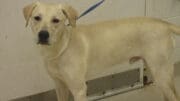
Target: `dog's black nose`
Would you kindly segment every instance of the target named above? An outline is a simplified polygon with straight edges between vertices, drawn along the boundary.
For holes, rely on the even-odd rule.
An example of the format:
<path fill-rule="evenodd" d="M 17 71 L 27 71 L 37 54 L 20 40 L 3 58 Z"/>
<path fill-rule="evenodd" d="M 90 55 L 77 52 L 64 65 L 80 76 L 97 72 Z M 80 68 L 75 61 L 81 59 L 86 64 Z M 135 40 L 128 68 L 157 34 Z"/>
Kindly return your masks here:
<path fill-rule="evenodd" d="M 43 30 L 38 33 L 39 41 L 40 44 L 48 44 L 49 34 L 49 32 L 44 30 Z"/>

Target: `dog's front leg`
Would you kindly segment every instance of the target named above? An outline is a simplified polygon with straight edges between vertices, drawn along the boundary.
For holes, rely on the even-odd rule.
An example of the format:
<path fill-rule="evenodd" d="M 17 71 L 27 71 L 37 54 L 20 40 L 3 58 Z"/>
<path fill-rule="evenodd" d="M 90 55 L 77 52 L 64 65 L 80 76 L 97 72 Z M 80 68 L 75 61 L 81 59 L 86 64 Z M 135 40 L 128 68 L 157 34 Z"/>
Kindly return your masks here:
<path fill-rule="evenodd" d="M 69 86 L 70 89 L 74 98 L 74 101 L 88 101 L 87 98 L 86 94 L 87 90 L 87 85 L 86 87 L 85 81 L 80 81 L 77 79 L 76 78 L 76 82 L 72 82 Z"/>
<path fill-rule="evenodd" d="M 85 77 L 86 71 L 85 72 L 85 67 L 78 67 L 70 65 L 72 66 L 71 69 L 69 68 L 66 73 L 67 73 L 66 77 L 65 78 L 67 85 L 72 94 L 74 98 L 74 101 L 87 101 L 87 97 L 86 95 L 87 89 Z"/>
<path fill-rule="evenodd" d="M 57 79 L 54 79 L 56 87 L 57 88 L 55 88 L 58 101 L 69 101 L 70 94 L 68 89 L 64 82 L 62 80 L 55 78 Z"/>

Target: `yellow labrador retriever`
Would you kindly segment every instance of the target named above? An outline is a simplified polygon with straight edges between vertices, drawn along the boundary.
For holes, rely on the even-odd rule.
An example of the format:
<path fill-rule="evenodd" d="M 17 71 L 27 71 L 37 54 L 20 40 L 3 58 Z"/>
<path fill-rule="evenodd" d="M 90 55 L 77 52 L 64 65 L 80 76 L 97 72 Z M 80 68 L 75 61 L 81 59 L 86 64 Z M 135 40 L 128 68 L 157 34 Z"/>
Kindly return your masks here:
<path fill-rule="evenodd" d="M 74 98 L 74 101 L 87 101 L 86 92 L 86 75 L 89 69 L 98 68 L 109 68 L 114 65 L 127 61 L 134 57 L 140 57 L 144 60 L 145 64 L 150 70 L 157 86 L 162 92 L 166 101 L 179 101 L 174 85 L 173 73 L 173 69 L 172 53 L 174 48 L 173 43 L 172 34 L 174 33 L 180 36 L 180 27 L 177 26 L 159 19 L 143 17 L 131 18 L 122 19 L 118 20 L 101 22 L 93 24 L 76 26 L 77 13 L 71 6 L 60 4 L 53 4 L 37 2 L 29 5 L 24 8 L 23 13 L 28 25 L 30 25 L 34 34 L 36 38 L 36 42 L 40 48 L 43 57 L 46 65 L 46 68 L 49 74 L 55 82 L 58 99 L 58 101 L 68 101 L 69 90 L 71 92 Z M 70 26 L 66 25 L 69 21 Z"/>

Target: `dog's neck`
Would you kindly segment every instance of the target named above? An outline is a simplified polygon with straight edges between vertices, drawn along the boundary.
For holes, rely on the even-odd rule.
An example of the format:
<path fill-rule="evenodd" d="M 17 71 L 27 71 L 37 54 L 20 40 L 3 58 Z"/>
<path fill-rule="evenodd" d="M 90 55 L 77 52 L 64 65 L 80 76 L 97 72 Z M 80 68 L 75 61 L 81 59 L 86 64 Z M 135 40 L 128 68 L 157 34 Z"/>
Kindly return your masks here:
<path fill-rule="evenodd" d="M 70 32 L 71 28 L 67 28 L 62 32 L 61 33 L 60 40 L 59 40 L 53 45 L 45 46 L 41 46 L 41 52 L 44 58 L 45 59 L 49 59 L 46 61 L 57 59 L 61 56 L 68 46 L 68 44 L 71 38 L 71 30 Z"/>

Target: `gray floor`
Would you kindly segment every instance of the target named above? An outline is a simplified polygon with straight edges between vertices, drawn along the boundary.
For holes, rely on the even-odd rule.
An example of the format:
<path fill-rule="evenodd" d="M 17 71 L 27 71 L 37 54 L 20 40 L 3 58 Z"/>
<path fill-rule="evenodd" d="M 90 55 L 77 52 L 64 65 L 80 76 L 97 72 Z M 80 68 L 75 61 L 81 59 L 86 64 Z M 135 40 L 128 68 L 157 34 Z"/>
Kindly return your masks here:
<path fill-rule="evenodd" d="M 136 90 L 128 92 L 114 96 L 99 100 L 100 101 L 163 101 L 162 95 L 161 94 L 157 88 L 152 84 L 152 85 L 147 86 L 141 89 Z M 54 90 L 40 94 L 29 97 L 24 98 L 15 100 L 12 101 L 57 101 L 56 97 L 55 92 Z M 180 62 L 175 66 L 176 68 L 175 72 L 176 76 L 175 80 L 176 86 L 176 88 L 180 94 L 180 85 L 179 87 L 180 83 Z"/>

